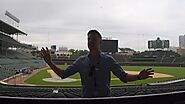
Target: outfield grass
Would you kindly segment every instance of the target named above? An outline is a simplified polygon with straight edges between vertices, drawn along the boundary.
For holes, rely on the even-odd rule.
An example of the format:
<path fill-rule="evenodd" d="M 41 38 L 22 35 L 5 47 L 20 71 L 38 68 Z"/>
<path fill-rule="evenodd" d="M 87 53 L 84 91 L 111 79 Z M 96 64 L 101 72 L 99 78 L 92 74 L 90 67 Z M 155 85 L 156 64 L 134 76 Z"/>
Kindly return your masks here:
<path fill-rule="evenodd" d="M 111 85 L 115 85 L 130 84 L 140 84 L 156 82 L 164 81 L 168 80 L 172 80 L 176 79 L 183 78 L 185 77 L 185 67 L 152 67 L 156 73 L 160 73 L 172 75 L 175 77 L 163 78 L 151 78 L 143 80 L 136 81 L 125 83 L 124 83 L 119 80 L 111 80 Z M 72 82 L 46 82 L 41 79 L 48 78 L 50 78 L 51 77 L 49 73 L 46 71 L 51 69 L 50 68 L 46 68 L 48 69 L 42 70 L 25 81 L 25 83 L 29 84 L 40 85 L 60 85 L 64 86 L 68 85 L 72 86 L 70 85 L 80 86 L 81 84 L 81 82 L 80 81 Z M 123 66 L 124 70 L 129 71 L 139 71 L 145 68 L 148 68 L 148 66 Z M 69 77 L 72 78 L 80 79 L 79 73 L 77 73 L 71 76 Z M 66 69 L 68 67 L 66 66 L 58 66 L 62 69 Z M 112 78 L 116 78 L 112 73 L 111 76 Z"/>

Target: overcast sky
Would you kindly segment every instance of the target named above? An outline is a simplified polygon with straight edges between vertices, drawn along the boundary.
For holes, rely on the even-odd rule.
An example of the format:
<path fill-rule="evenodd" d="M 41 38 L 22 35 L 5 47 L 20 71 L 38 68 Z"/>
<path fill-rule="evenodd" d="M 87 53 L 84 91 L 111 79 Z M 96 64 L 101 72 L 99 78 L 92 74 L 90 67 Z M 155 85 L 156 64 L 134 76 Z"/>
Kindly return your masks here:
<path fill-rule="evenodd" d="M 147 50 L 147 41 L 156 39 L 158 36 L 162 39 L 170 39 L 170 46 L 178 46 L 178 36 L 185 33 L 185 0 L 0 0 L 0 19 L 6 21 L 10 23 L 12 21 L 3 14 L 7 10 L 14 15 L 20 19 L 19 28 L 28 34 L 28 36 L 20 36 L 18 41 L 31 44 L 41 47 L 42 46 L 49 46 L 55 44 L 58 46 L 56 47 L 62 46 L 70 48 L 81 49 L 87 49 L 87 35 L 88 30 L 93 29 L 97 29 L 101 33 L 103 37 L 111 37 L 119 40 L 119 47 L 127 47 L 131 48 L 135 50 Z"/>

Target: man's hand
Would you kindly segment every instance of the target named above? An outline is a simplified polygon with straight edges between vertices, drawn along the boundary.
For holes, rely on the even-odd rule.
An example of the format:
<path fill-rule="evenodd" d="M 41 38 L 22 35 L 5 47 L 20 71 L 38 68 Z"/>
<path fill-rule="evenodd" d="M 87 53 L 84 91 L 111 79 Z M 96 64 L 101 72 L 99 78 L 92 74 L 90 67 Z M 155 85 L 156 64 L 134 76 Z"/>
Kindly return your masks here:
<path fill-rule="evenodd" d="M 137 78 L 141 80 L 144 79 L 148 78 L 152 78 L 154 74 L 153 72 L 155 71 L 151 69 L 153 68 L 147 68 L 149 69 L 145 69 L 141 71 L 137 77 Z"/>
<path fill-rule="evenodd" d="M 40 53 L 42 57 L 43 57 L 45 61 L 56 74 L 62 78 L 63 78 L 64 70 L 60 70 L 56 65 L 51 62 L 51 59 L 50 52 L 46 46 L 46 51 L 42 46 L 41 52 L 42 53 Z"/>
<path fill-rule="evenodd" d="M 44 59 L 47 64 L 50 64 L 51 63 L 51 59 L 50 52 L 46 46 L 46 51 L 42 46 L 41 53 L 40 52 L 41 55 Z"/>

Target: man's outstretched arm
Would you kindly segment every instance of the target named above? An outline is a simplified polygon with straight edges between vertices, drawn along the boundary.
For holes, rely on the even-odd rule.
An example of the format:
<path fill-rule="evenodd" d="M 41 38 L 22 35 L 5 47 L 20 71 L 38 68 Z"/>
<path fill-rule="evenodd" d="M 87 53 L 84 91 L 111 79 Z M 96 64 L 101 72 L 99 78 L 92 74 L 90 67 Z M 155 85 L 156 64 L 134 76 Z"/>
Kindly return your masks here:
<path fill-rule="evenodd" d="M 60 69 L 54 64 L 52 63 L 50 53 L 47 47 L 46 48 L 45 50 L 42 46 L 41 52 L 42 53 L 40 53 L 42 57 L 43 57 L 45 61 L 56 74 L 62 78 L 64 74 L 64 71 Z"/>
<path fill-rule="evenodd" d="M 149 78 L 152 78 L 154 73 L 153 74 L 154 70 L 151 69 L 153 68 L 147 68 L 149 69 L 145 69 L 141 71 L 140 72 L 140 73 L 136 75 L 127 74 L 126 77 L 126 81 L 128 82 L 132 81 L 141 80 Z"/>

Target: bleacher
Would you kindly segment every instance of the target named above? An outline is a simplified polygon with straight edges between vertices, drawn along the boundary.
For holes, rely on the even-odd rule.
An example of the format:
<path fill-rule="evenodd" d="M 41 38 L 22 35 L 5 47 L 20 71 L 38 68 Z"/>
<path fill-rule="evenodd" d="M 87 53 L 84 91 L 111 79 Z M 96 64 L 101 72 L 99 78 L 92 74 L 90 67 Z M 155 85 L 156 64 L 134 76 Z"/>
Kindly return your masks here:
<path fill-rule="evenodd" d="M 0 72 L 1 70 L 0 76 L 0 80 L 2 80 L 11 76 L 15 75 L 17 70 L 19 70 L 26 67 L 30 67 L 36 69 L 40 68 L 44 66 L 45 66 L 45 64 L 44 60 L 37 58 L 36 58 L 29 53 L 28 53 L 21 51 L 7 49 L 3 49 L 1 50 L 0 59 Z"/>
<path fill-rule="evenodd" d="M 112 56 L 116 61 L 121 62 L 129 62 L 130 61 L 130 57 L 129 56 L 125 56 L 117 54 L 113 54 Z"/>
<path fill-rule="evenodd" d="M 24 59 L 25 60 L 21 59 L 10 59 L 6 58 L 2 59 L 1 57 L 0 63 L 1 67 L 0 68 L 1 71 L 0 76 L 0 80 L 4 79 L 11 76 L 15 75 L 17 70 L 21 70 L 20 69 L 28 67 L 36 69 L 40 68 L 44 66 L 45 66 L 45 62 L 43 60 L 35 59 L 28 59 L 30 60 Z"/>
<path fill-rule="evenodd" d="M 183 64 L 185 64 L 185 57 L 177 57 L 174 61 L 174 63 L 178 63 L 179 62 Z"/>
<path fill-rule="evenodd" d="M 19 70 L 25 68 L 32 68 L 36 69 L 45 66 L 45 64 L 44 60 L 38 58 L 34 56 L 30 53 L 25 51 L 25 49 L 28 50 L 32 49 L 31 48 L 29 45 L 23 44 L 19 42 L 10 36 L 10 35 L 17 34 L 27 35 L 27 34 L 12 26 L 0 20 L 0 27 L 1 25 L 0 32 L 0 72 L 1 70 L 0 76 L 0 80 L 2 80 L 11 76 L 15 75 L 18 69 Z"/>
<path fill-rule="evenodd" d="M 179 54 L 172 51 L 166 51 L 159 50 L 155 51 L 146 51 L 142 52 L 139 54 L 135 55 L 132 57 L 132 61 L 147 61 L 145 62 L 150 61 L 162 63 L 171 63 L 175 62 L 176 58 L 180 58 L 180 55 Z"/>

